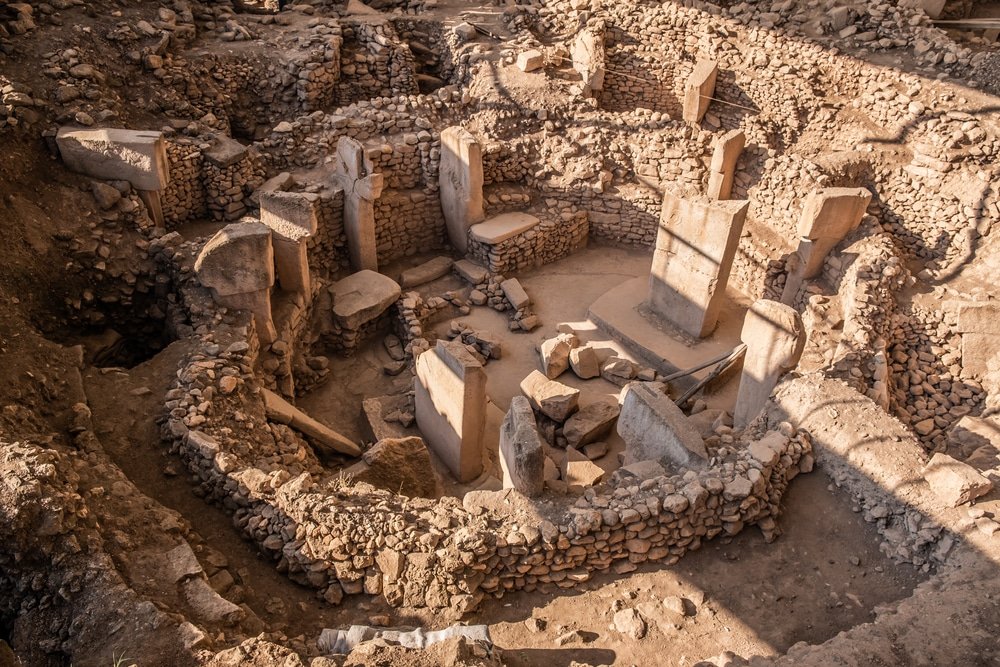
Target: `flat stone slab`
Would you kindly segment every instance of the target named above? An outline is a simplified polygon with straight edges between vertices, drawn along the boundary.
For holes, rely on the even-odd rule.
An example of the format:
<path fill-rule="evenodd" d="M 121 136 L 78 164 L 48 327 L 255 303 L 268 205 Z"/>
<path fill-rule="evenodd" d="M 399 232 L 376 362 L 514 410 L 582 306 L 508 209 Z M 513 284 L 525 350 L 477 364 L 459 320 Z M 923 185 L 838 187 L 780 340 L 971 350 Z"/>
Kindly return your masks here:
<path fill-rule="evenodd" d="M 942 453 L 935 453 L 922 472 L 932 491 L 950 507 L 956 507 L 962 504 L 968 503 L 989 492 L 992 488 L 992 482 L 970 466 Z"/>
<path fill-rule="evenodd" d="M 361 325 L 378 317 L 400 297 L 401 291 L 400 285 L 387 276 L 371 270 L 361 270 L 333 284 L 330 288 L 334 303 L 333 312 L 339 324 L 347 329 L 359 329 Z"/>
<path fill-rule="evenodd" d="M 56 141 L 63 161 L 69 169 L 95 178 L 129 181 L 137 190 L 156 191 L 164 189 L 169 181 L 169 169 L 162 133 L 157 131 L 142 131 L 111 128 L 83 129 L 64 127 L 57 132 Z"/>
<path fill-rule="evenodd" d="M 475 240 L 490 245 L 494 245 L 526 231 L 539 224 L 540 220 L 536 217 L 526 213 L 517 212 L 503 214 L 474 225 L 470 229 L 470 233 Z"/>
<path fill-rule="evenodd" d="M 473 285 L 478 285 L 486 282 L 489 274 L 487 269 L 467 259 L 463 259 L 454 263 L 454 268 L 460 277 Z"/>
<path fill-rule="evenodd" d="M 203 247 L 195 262 L 195 271 L 202 285 L 213 289 L 218 296 L 225 296 L 253 293 L 269 289 L 274 283 L 274 258 L 271 231 L 267 226 L 258 222 L 236 222 L 228 225 L 216 233 Z"/>
<path fill-rule="evenodd" d="M 401 287 L 405 289 L 425 284 L 441 277 L 451 271 L 453 264 L 453 260 L 445 256 L 440 256 L 432 259 L 417 266 L 406 270 L 402 272 L 400 282 Z"/>
<path fill-rule="evenodd" d="M 212 163 L 219 168 L 225 168 L 233 165 L 241 160 L 247 155 L 249 148 L 236 140 L 225 136 L 216 134 L 210 148 L 203 151 L 204 156 Z"/>
<path fill-rule="evenodd" d="M 635 382 L 628 385 L 617 425 L 617 431 L 626 444 L 624 464 L 628 465 L 645 460 L 667 461 L 684 466 L 703 462 L 709 457 L 703 440 L 684 414 L 667 395 L 660 391 L 656 383 Z"/>
<path fill-rule="evenodd" d="M 316 420 L 300 410 L 278 395 L 266 389 L 262 389 L 266 417 L 271 421 L 287 425 L 307 436 L 316 444 L 325 449 L 355 457 L 361 456 L 362 453 L 359 446 L 341 434 Z"/>
<path fill-rule="evenodd" d="M 520 388 L 531 403 L 531 406 L 555 421 L 562 422 L 577 410 L 580 394 L 580 390 L 547 378 L 544 374 L 537 370 L 534 370 L 520 382 Z"/>
<path fill-rule="evenodd" d="M 616 400 L 600 400 L 583 407 L 569 418 L 564 425 L 563 432 L 570 447 L 579 447 L 602 439 L 610 433 L 620 412 L 620 408 Z"/>

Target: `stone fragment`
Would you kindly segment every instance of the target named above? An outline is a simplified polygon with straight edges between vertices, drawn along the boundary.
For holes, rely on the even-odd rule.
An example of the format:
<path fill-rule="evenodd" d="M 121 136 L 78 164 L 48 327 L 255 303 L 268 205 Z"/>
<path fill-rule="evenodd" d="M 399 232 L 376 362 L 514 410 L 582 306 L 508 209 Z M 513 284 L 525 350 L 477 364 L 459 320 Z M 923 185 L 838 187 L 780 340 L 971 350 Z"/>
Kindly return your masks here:
<path fill-rule="evenodd" d="M 455 262 L 453 267 L 457 274 L 467 282 L 473 285 L 481 285 L 487 281 L 489 274 L 487 269 L 467 259 L 462 259 Z"/>
<path fill-rule="evenodd" d="M 563 481 L 572 486 L 578 486 L 589 487 L 600 482 L 605 472 L 598 466 L 593 463 L 584 455 L 576 449 L 569 447 L 565 451 L 561 472 L 561 477 Z"/>
<path fill-rule="evenodd" d="M 543 341 L 539 350 L 544 374 L 550 379 L 555 379 L 568 369 L 570 351 L 580 343 L 574 334 L 560 334 L 553 338 Z"/>
<path fill-rule="evenodd" d="M 580 394 L 579 390 L 549 379 L 541 372 L 534 370 L 520 383 L 520 389 L 529 400 L 532 407 L 558 422 L 563 422 L 577 409 Z"/>
<path fill-rule="evenodd" d="M 333 452 L 355 457 L 360 456 L 361 452 L 359 446 L 341 434 L 311 417 L 270 390 L 262 388 L 266 418 L 273 422 L 287 425 L 310 438 L 312 442 L 327 453 Z"/>
<path fill-rule="evenodd" d="M 620 412 L 619 404 L 613 400 L 600 400 L 586 405 L 568 419 L 563 428 L 563 434 L 569 446 L 574 447 L 579 447 L 602 439 L 609 434 Z"/>
<path fill-rule="evenodd" d="M 500 284 L 501 289 L 504 295 L 516 311 L 529 306 L 532 301 L 516 278 L 511 278 L 504 281 Z"/>
<path fill-rule="evenodd" d="M 586 444 L 582 450 L 585 456 L 592 461 L 601 458 L 607 454 L 609 449 L 608 444 L 602 441 Z"/>
<path fill-rule="evenodd" d="M 524 72 L 530 72 L 541 68 L 544 64 L 544 56 L 538 49 L 532 49 L 520 53 L 517 58 L 516 64 L 519 69 Z"/>
<path fill-rule="evenodd" d="M 601 372 L 599 360 L 596 349 L 588 344 L 571 349 L 569 359 L 572 370 L 580 379 L 590 379 L 600 376 Z"/>
<path fill-rule="evenodd" d="M 400 286 L 404 289 L 419 286 L 437 279 L 445 275 L 451 271 L 453 264 L 453 260 L 445 256 L 438 256 L 415 267 L 406 270 L 401 273 Z"/>
<path fill-rule="evenodd" d="M 695 429 L 689 424 L 685 415 L 666 394 L 662 393 L 654 383 L 634 382 L 628 385 L 617 424 L 617 431 L 626 444 L 624 463 L 629 464 L 646 460 L 664 460 L 679 466 L 691 466 L 703 464 L 708 457 L 704 442 Z"/>
<path fill-rule="evenodd" d="M 992 482 L 970 466 L 942 453 L 935 453 L 923 470 L 923 474 L 931 489 L 949 507 L 956 507 L 962 504 L 971 502 L 977 498 L 989 492 L 992 488 Z"/>
<path fill-rule="evenodd" d="M 125 180 L 138 190 L 153 191 L 163 190 L 169 181 L 169 165 L 162 133 L 154 131 L 143 131 L 107 128 L 82 130 L 63 126 L 56 135 L 56 142 L 63 161 L 69 169 L 96 178 L 107 180 Z"/>
<path fill-rule="evenodd" d="M 536 428 L 534 414 L 527 399 L 516 395 L 511 401 L 510 408 L 501 425 L 500 438 L 500 462 L 503 473 L 503 488 L 514 488 L 530 498 L 540 495 L 544 489 L 545 471 L 545 457 L 542 443 Z"/>
<path fill-rule="evenodd" d="M 629 608 L 617 611 L 613 618 L 613 623 L 614 629 L 634 640 L 641 640 L 646 634 L 647 630 L 647 626 L 646 622 L 640 614 L 635 609 Z"/>
<path fill-rule="evenodd" d="M 351 470 L 352 476 L 356 481 L 366 482 L 378 488 L 411 497 L 437 498 L 440 493 L 439 482 L 431 461 L 430 454 L 422 438 L 416 437 L 381 439 L 361 456 L 365 465 L 365 469 Z"/>
<path fill-rule="evenodd" d="M 344 328 L 354 330 L 360 329 L 362 325 L 376 318 L 398 300 L 401 294 L 401 287 L 389 277 L 372 270 L 361 270 L 335 283 L 329 288 L 333 299 L 333 312 L 338 323 Z"/>
<path fill-rule="evenodd" d="M 615 356 L 608 358 L 601 369 L 601 377 L 619 386 L 623 386 L 637 376 L 638 369 L 634 363 L 627 359 Z"/>

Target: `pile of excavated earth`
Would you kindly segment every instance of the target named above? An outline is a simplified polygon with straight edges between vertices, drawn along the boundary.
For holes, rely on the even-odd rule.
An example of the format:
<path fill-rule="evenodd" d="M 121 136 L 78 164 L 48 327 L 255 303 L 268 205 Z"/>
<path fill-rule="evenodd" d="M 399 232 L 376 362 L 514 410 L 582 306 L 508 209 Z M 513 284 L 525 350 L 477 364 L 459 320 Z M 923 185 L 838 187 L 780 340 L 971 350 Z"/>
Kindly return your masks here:
<path fill-rule="evenodd" d="M 0 3 L 0 639 L 0 666 L 659 665 L 993 665 L 1000 659 L 1000 230 L 1000 4 L 964 0 L 784 1 L 459 0 L 34 0 Z"/>

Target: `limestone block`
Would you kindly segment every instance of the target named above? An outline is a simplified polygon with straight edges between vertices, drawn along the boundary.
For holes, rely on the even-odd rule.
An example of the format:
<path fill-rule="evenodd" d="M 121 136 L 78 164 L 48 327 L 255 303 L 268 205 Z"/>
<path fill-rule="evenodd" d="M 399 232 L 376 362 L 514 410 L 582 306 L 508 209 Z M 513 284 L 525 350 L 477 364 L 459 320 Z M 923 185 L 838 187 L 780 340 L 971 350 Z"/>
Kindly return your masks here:
<path fill-rule="evenodd" d="M 269 290 L 274 283 L 274 262 L 271 230 L 259 222 L 237 222 L 228 225 L 216 233 L 203 247 L 195 262 L 195 270 L 200 282 L 219 296 L 252 293 L 262 290 Z"/>
<path fill-rule="evenodd" d="M 553 338 L 543 341 L 539 349 L 544 374 L 550 379 L 555 379 L 569 368 L 569 356 L 571 349 L 579 345 L 578 339 L 572 334 L 561 334 Z"/>
<path fill-rule="evenodd" d="M 127 180 L 138 190 L 155 191 L 164 189 L 169 181 L 169 165 L 167 160 L 165 143 L 160 132 L 105 128 L 84 130 L 64 127 L 57 132 L 56 142 L 63 161 L 69 169 L 96 178 L 108 180 Z"/>
<path fill-rule="evenodd" d="M 961 302 L 957 304 L 957 323 L 956 330 L 961 333 L 976 333 L 1000 335 L 1000 301 L 988 301 L 986 302 Z"/>
<path fill-rule="evenodd" d="M 956 507 L 962 504 L 971 502 L 977 498 L 989 492 L 992 488 L 992 482 L 970 466 L 942 453 L 935 453 L 923 471 L 924 477 L 935 494 L 950 507 Z"/>
<path fill-rule="evenodd" d="M 532 49 L 520 53 L 517 58 L 516 64 L 519 69 L 524 72 L 530 72 L 541 68 L 544 64 L 544 56 L 538 49 Z"/>
<path fill-rule="evenodd" d="M 453 265 L 453 261 L 450 257 L 442 256 L 438 256 L 415 267 L 406 270 L 402 272 L 400 282 L 401 287 L 405 289 L 422 285 L 437 279 L 445 275 L 451 271 Z"/>
<path fill-rule="evenodd" d="M 488 278 L 488 273 L 487 269 L 467 259 L 462 259 L 454 263 L 454 268 L 461 278 L 473 285 L 478 285 L 484 283 Z"/>
<path fill-rule="evenodd" d="M 662 393 L 654 383 L 634 382 L 627 386 L 616 430 L 626 443 L 624 465 L 646 460 L 666 460 L 681 467 L 701 464 L 709 457 L 701 437 L 684 414 L 666 394 Z"/>
<path fill-rule="evenodd" d="M 352 266 L 357 270 L 378 270 L 375 224 L 374 202 L 381 194 L 383 186 L 383 175 L 374 171 L 374 167 L 371 160 L 366 154 L 363 146 L 354 139 L 346 136 L 339 138 L 335 160 L 336 180 L 344 190 L 344 227 Z"/>
<path fill-rule="evenodd" d="M 797 253 L 801 263 L 800 274 L 805 280 L 814 277 L 821 271 L 823 262 L 829 251 L 851 231 L 859 225 L 871 200 L 872 194 L 865 188 L 828 188 L 811 192 L 805 201 L 798 225 L 798 232 L 801 238 L 811 242 L 800 247 Z"/>
<path fill-rule="evenodd" d="M 586 405 L 568 419 L 563 428 L 563 434 L 569 446 L 578 447 L 604 439 L 611 431 L 620 412 L 620 407 L 616 400 L 600 400 Z"/>
<path fill-rule="evenodd" d="M 806 336 L 801 318 L 793 308 L 774 301 L 761 299 L 755 302 L 747 312 L 740 338 L 747 345 L 734 415 L 734 428 L 742 429 L 760 412 L 781 375 L 795 367 L 804 349 Z"/>
<path fill-rule="evenodd" d="M 535 417 L 528 400 L 516 395 L 511 401 L 510 408 L 501 425 L 500 438 L 500 462 L 503 473 L 503 488 L 514 488 L 530 498 L 540 495 L 544 489 L 545 471 L 545 455 L 535 422 Z"/>
<path fill-rule="evenodd" d="M 287 425 L 310 438 L 313 443 L 327 453 L 333 452 L 356 457 L 362 455 L 359 446 L 341 434 L 311 417 L 272 391 L 261 388 L 264 401 L 265 414 L 268 419 L 273 422 Z"/>
<path fill-rule="evenodd" d="M 685 84 L 685 92 L 682 117 L 684 121 L 691 123 L 700 123 L 708 109 L 710 104 L 710 98 L 714 96 L 716 81 L 718 73 L 718 63 L 708 60 L 699 60 Z"/>
<path fill-rule="evenodd" d="M 416 360 L 415 395 L 415 413 L 418 426 L 431 449 L 448 467 L 460 482 L 470 482 L 482 472 L 484 430 L 486 418 L 486 373 L 482 366 L 459 341 L 439 341 L 436 347 L 421 354 Z"/>
<path fill-rule="evenodd" d="M 748 201 L 714 201 L 703 198 L 686 199 L 668 192 L 664 199 L 651 269 L 649 305 L 654 312 L 671 321 L 693 337 L 705 337 L 715 328 L 749 205 Z"/>
<path fill-rule="evenodd" d="M 709 172 L 708 197 L 712 199 L 725 200 L 730 198 L 737 161 L 745 146 L 746 137 L 742 130 L 736 129 L 721 136 L 716 140 Z"/>
<path fill-rule="evenodd" d="M 397 301 L 401 294 L 401 287 L 389 277 L 371 270 L 361 270 L 335 283 L 329 288 L 333 299 L 333 312 L 338 323 L 344 328 L 354 330 L 360 329 L 362 325 L 376 318 Z"/>
<path fill-rule="evenodd" d="M 563 481 L 572 486 L 590 487 L 598 483 L 602 480 L 605 471 L 589 460 L 584 454 L 571 447 L 566 449 L 561 468 L 561 476 Z"/>
<path fill-rule="evenodd" d="M 182 584 L 181 589 L 185 601 L 192 610 L 197 618 L 204 622 L 215 624 L 230 625 L 237 623 L 245 617 L 246 613 L 243 608 L 227 600 L 214 591 L 204 579 L 198 578 L 192 578 Z"/>
<path fill-rule="evenodd" d="M 211 140 L 211 144 L 208 148 L 203 150 L 203 156 L 212 164 L 221 169 L 225 169 L 236 164 L 245 158 L 250 150 L 248 147 L 236 140 L 221 134 L 213 134 Z"/>
<path fill-rule="evenodd" d="M 579 73 L 582 82 L 584 95 L 589 96 L 596 92 L 603 90 L 606 71 L 606 56 L 604 42 L 605 25 L 601 22 L 596 22 L 579 32 L 570 46 L 570 55 L 574 70 Z"/>
<path fill-rule="evenodd" d="M 450 127 L 441 132 L 441 156 L 439 172 L 440 197 L 448 235 L 452 246 L 464 254 L 468 247 L 468 231 L 471 226 L 483 220 L 483 171 L 481 146 L 473 135 L 461 127 Z"/>
<path fill-rule="evenodd" d="M 964 375 L 981 378 L 987 373 L 989 360 L 995 356 L 1000 348 L 1000 335 L 996 334 L 976 333 L 963 333 L 961 337 L 962 371 Z"/>
<path fill-rule="evenodd" d="M 469 232 L 473 239 L 487 245 L 496 245 L 531 229 L 541 223 L 538 217 L 522 212 L 512 212 L 496 216 L 469 228 Z"/>
<path fill-rule="evenodd" d="M 580 379 L 589 379 L 597 377 L 601 374 L 601 369 L 596 349 L 590 345 L 583 345 L 578 347 L 571 349 L 569 359 L 572 370 Z"/>
<path fill-rule="evenodd" d="M 382 489 L 412 497 L 436 498 L 440 494 L 439 483 L 431 461 L 430 454 L 424 441 L 418 437 L 381 439 L 361 456 L 366 469 L 352 475 L 355 481 L 365 482 Z"/>
<path fill-rule="evenodd" d="M 318 228 L 319 196 L 313 193 L 280 191 L 280 190 L 260 192 L 260 221 L 279 235 L 289 239 L 299 239 L 316 233 Z"/>
<path fill-rule="evenodd" d="M 507 299 L 517 311 L 528 306 L 532 301 L 520 283 L 516 278 L 511 278 L 504 281 L 500 284 L 501 289 Z"/>
<path fill-rule="evenodd" d="M 568 386 L 554 380 L 550 380 L 541 372 L 534 370 L 520 382 L 520 389 L 529 400 L 532 407 L 558 422 L 564 422 L 578 407 L 580 390 Z"/>

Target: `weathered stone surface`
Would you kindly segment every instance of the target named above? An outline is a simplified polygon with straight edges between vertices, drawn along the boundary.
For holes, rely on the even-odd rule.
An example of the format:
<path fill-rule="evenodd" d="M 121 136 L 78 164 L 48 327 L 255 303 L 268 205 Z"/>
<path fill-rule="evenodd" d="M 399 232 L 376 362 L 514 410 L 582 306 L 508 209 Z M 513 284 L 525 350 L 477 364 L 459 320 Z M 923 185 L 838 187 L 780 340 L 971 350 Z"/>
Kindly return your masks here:
<path fill-rule="evenodd" d="M 577 410 L 580 393 L 579 390 L 549 379 L 541 372 L 534 370 L 520 382 L 520 389 L 530 401 L 532 407 L 554 420 L 560 422 L 565 421 L 571 414 Z"/>
<path fill-rule="evenodd" d="M 351 472 L 354 480 L 365 482 L 382 489 L 412 497 L 436 498 L 440 493 L 439 482 L 431 462 L 430 454 L 423 440 L 418 437 L 380 440 L 361 456 L 366 468 Z"/>
<path fill-rule="evenodd" d="M 747 312 L 740 338 L 747 346 L 733 420 L 735 428 L 742 429 L 760 412 L 781 375 L 796 366 L 805 346 L 805 333 L 801 318 L 793 308 L 774 301 L 761 299 L 757 301 Z"/>
<path fill-rule="evenodd" d="M 371 270 L 361 270 L 331 285 L 330 292 L 333 298 L 333 312 L 339 324 L 348 329 L 359 329 L 363 324 L 376 318 L 397 301 L 401 294 L 401 287 L 389 277 Z"/>
<path fill-rule="evenodd" d="M 467 259 L 462 259 L 454 263 L 454 269 L 464 280 L 473 285 L 479 285 L 486 282 L 489 276 L 487 269 Z"/>
<path fill-rule="evenodd" d="M 266 417 L 274 422 L 288 425 L 310 438 L 313 443 L 328 453 L 333 452 L 356 457 L 361 455 L 360 447 L 349 439 L 331 428 L 319 422 L 271 391 L 262 388 Z"/>
<path fill-rule="evenodd" d="M 718 70 L 718 63 L 708 60 L 699 60 L 685 83 L 685 91 L 683 107 L 683 120 L 690 123 L 700 123 L 704 117 L 711 103 L 711 99 L 714 95 Z"/>
<path fill-rule="evenodd" d="M 544 64 L 544 56 L 538 49 L 530 49 L 519 54 L 516 61 L 517 67 L 524 72 L 531 72 L 541 68 Z"/>
<path fill-rule="evenodd" d="M 373 164 L 360 143 L 352 138 L 344 136 L 339 139 L 336 154 L 336 180 L 344 190 L 344 229 L 347 239 L 352 268 L 359 270 L 368 270 L 377 271 L 378 265 L 375 226 L 374 202 L 381 194 L 384 185 L 383 174 L 375 171 Z"/>
<path fill-rule="evenodd" d="M 541 440 L 537 431 L 534 414 L 528 401 L 524 397 L 516 396 L 511 399 L 510 408 L 501 426 L 500 439 L 500 462 L 503 473 L 503 488 L 514 488 L 529 497 L 539 496 L 544 489 L 545 473 L 545 456 Z"/>
<path fill-rule="evenodd" d="M 156 191 L 164 189 L 169 181 L 169 168 L 162 133 L 155 131 L 143 131 L 107 128 L 86 130 L 64 127 L 57 132 L 56 141 L 63 161 L 69 169 L 97 178 L 108 180 L 124 180 L 130 182 L 137 190 Z"/>
<path fill-rule="evenodd" d="M 934 493 L 950 507 L 956 507 L 964 503 L 968 503 L 989 492 L 992 488 L 992 482 L 970 466 L 942 453 L 935 453 L 923 471 L 924 476 Z"/>
<path fill-rule="evenodd" d="M 596 349 L 588 344 L 571 349 L 569 359 L 572 370 L 580 379 L 589 379 L 597 377 L 601 374 L 601 369 Z"/>
<path fill-rule="evenodd" d="M 574 334 L 560 334 L 553 338 L 543 341 L 539 349 L 544 374 L 550 379 L 555 379 L 569 368 L 569 355 L 571 350 L 580 343 Z"/>
<path fill-rule="evenodd" d="M 642 639 L 646 634 L 647 630 L 647 626 L 646 622 L 636 609 L 626 608 L 615 613 L 613 620 L 614 629 L 630 638 L 634 640 Z"/>
<path fill-rule="evenodd" d="M 473 226 L 468 230 L 474 240 L 489 245 L 495 245 L 524 232 L 538 225 L 540 221 L 537 217 L 523 212 L 512 212 L 499 215 Z"/>
<path fill-rule="evenodd" d="M 486 374 L 482 366 L 459 341 L 439 341 L 436 347 L 421 354 L 416 360 L 415 395 L 415 407 L 417 423 L 426 441 L 435 453 L 450 469 L 458 481 L 467 482 L 477 478 L 482 471 L 483 443 L 486 415 Z"/>
<path fill-rule="evenodd" d="M 742 130 L 735 129 L 719 137 L 714 144 L 712 160 L 709 171 L 709 180 L 707 190 L 708 197 L 712 199 L 726 200 L 730 198 L 737 161 L 745 146 L 746 137 Z"/>
<path fill-rule="evenodd" d="M 667 193 L 664 199 L 651 269 L 649 305 L 654 312 L 674 323 L 693 337 L 706 337 L 715 328 L 725 295 L 726 287 L 749 205 L 748 201 L 713 201 L 703 197 L 690 199 Z"/>
<path fill-rule="evenodd" d="M 195 270 L 201 283 L 221 296 L 249 293 L 270 289 L 274 282 L 273 253 L 270 229 L 259 222 L 237 222 L 228 225 L 214 235 L 203 247 L 195 262 Z"/>
<path fill-rule="evenodd" d="M 439 174 L 440 198 L 449 240 L 454 248 L 464 254 L 468 248 L 468 229 L 483 220 L 483 174 L 482 151 L 477 139 L 463 127 L 450 127 L 441 132 L 441 157 Z"/>
<path fill-rule="evenodd" d="M 673 464 L 683 466 L 700 465 L 709 457 L 703 441 L 695 429 L 687 422 L 687 418 L 668 396 L 661 392 L 654 383 L 634 382 L 627 386 L 624 400 L 617 424 L 617 431 L 626 443 L 624 464 L 629 464 L 645 460 L 666 460 Z"/>
<path fill-rule="evenodd" d="M 419 286 L 437 279 L 445 275 L 451 271 L 453 264 L 453 260 L 445 256 L 438 256 L 415 267 L 406 270 L 401 273 L 400 284 L 403 289 Z"/>
<path fill-rule="evenodd" d="M 586 405 L 568 419 L 564 426 L 563 432 L 569 446 L 574 447 L 579 447 L 602 439 L 609 434 L 620 412 L 619 404 L 612 400 L 601 400 Z"/>
<path fill-rule="evenodd" d="M 501 289 L 504 295 L 516 311 L 531 305 L 531 300 L 519 281 L 515 278 L 511 278 L 504 281 L 500 284 Z"/>
<path fill-rule="evenodd" d="M 824 260 L 832 248 L 859 225 L 872 198 L 871 192 L 864 188 L 827 188 L 811 192 L 806 199 L 798 225 L 798 232 L 801 237 L 792 279 L 792 284 L 817 276 L 821 270 Z"/>
<path fill-rule="evenodd" d="M 619 386 L 623 386 L 636 377 L 638 370 L 635 364 L 631 361 L 622 357 L 612 356 L 606 360 L 601 369 L 601 377 Z"/>
<path fill-rule="evenodd" d="M 600 482 L 604 474 L 603 470 L 575 448 L 570 447 L 566 449 L 561 469 L 562 480 L 567 484 L 588 487 Z"/>

